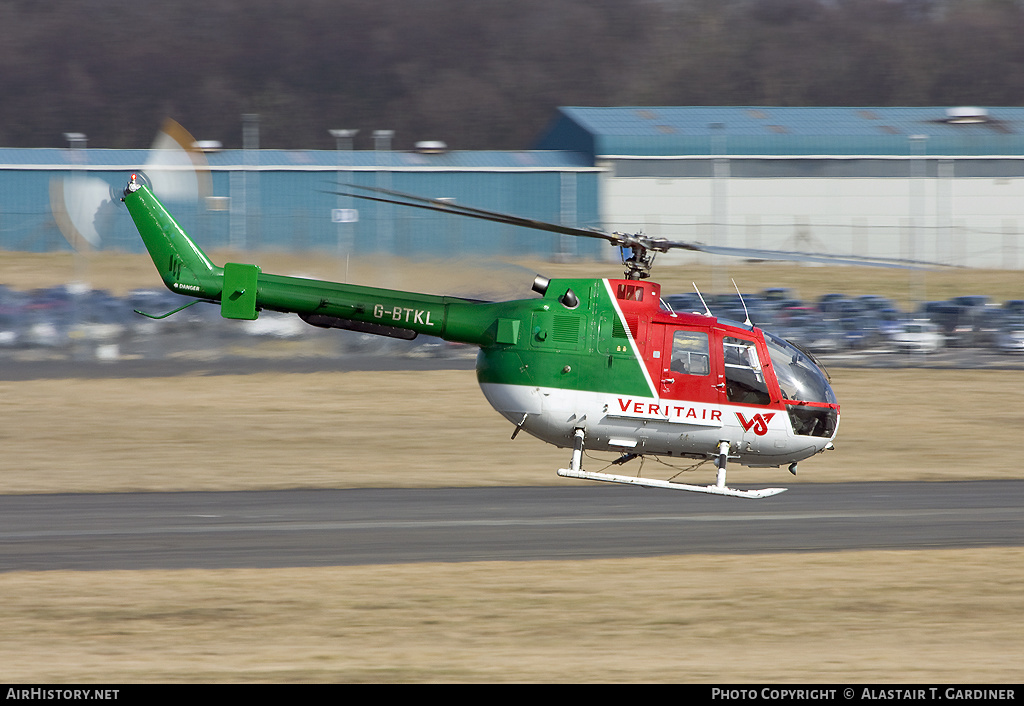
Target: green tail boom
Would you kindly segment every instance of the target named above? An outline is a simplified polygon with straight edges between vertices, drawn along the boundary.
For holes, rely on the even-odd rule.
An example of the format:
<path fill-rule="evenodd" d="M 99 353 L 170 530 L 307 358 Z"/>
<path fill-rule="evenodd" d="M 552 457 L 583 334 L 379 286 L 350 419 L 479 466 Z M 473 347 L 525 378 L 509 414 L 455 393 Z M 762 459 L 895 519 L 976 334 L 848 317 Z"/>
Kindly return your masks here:
<path fill-rule="evenodd" d="M 351 329 L 401 338 L 412 338 L 421 333 L 456 342 L 488 345 L 509 334 L 499 323 L 508 307 L 516 308 L 516 302 L 495 303 L 479 302 L 453 297 L 399 291 L 262 273 L 258 265 L 230 263 L 217 267 L 180 225 L 148 187 L 133 179 L 125 190 L 123 200 L 165 285 L 173 292 L 220 304 L 222 317 L 253 321 L 261 310 L 295 313 L 310 324 L 322 327 Z"/>

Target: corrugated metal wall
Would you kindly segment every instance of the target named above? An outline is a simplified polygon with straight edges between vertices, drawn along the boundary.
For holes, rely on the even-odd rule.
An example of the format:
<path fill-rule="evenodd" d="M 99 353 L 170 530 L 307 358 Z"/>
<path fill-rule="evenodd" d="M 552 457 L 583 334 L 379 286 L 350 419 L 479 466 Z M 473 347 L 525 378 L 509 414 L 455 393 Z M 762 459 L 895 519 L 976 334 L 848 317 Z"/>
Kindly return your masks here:
<path fill-rule="evenodd" d="M 404 153 L 232 151 L 211 155 L 209 198 L 163 196 L 175 216 L 205 249 L 255 249 L 349 253 L 389 252 L 414 257 L 527 255 L 546 257 L 561 254 L 596 257 L 605 255 L 602 241 L 576 239 L 423 210 L 370 202 L 337 195 L 338 183 L 387 188 L 431 198 L 451 199 L 460 204 L 568 225 L 599 226 L 598 170 L 569 153 L 473 153 L 442 155 L 435 159 Z M 131 173 L 149 159 L 148 151 L 82 150 L 0 150 L 0 249 L 49 252 L 91 242 L 99 249 L 140 252 L 143 245 L 118 198 Z"/>

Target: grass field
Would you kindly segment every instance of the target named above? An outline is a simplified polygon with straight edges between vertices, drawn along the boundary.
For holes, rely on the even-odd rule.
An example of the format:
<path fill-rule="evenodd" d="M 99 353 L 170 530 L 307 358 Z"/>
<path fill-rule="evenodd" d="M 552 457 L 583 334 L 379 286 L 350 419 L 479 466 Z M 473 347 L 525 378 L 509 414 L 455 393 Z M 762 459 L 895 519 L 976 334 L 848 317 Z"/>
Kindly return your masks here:
<path fill-rule="evenodd" d="M 7 683 L 246 682 L 518 682 L 823 683 L 1021 683 L 1023 593 L 1019 589 L 1023 549 L 734 556 L 694 556 L 623 560 L 405 565 L 266 570 L 0 573 L 0 668 Z"/>
<path fill-rule="evenodd" d="M 4 451 L 0 493 L 12 493 L 325 487 L 532 485 L 578 482 L 556 478 L 555 470 L 566 465 L 569 454 L 523 434 L 511 441 L 512 426 L 487 405 L 470 371 L 430 371 L 422 372 L 329 373 L 310 375 L 267 374 L 128 379 L 71 379 L 0 382 L 0 438 Z M 832 374 L 842 413 L 836 449 L 803 462 L 795 479 L 783 469 L 730 469 L 729 482 L 796 486 L 804 482 L 876 480 L 948 480 L 1021 477 L 1017 454 L 997 452 L 1011 444 L 1024 424 L 1024 409 L 1018 403 L 1024 371 L 875 370 L 839 369 Z M 691 482 L 713 483 L 715 470 L 709 464 L 691 473 Z M 599 455 L 584 465 L 597 471 L 614 456 Z"/>
<path fill-rule="evenodd" d="M 978 550 L 672 557 L 594 561 L 444 564 L 268 570 L 0 573 L 0 664 L 6 681 L 19 682 L 619 682 L 1019 682 L 1022 677 L 1024 548 Z M 0 493 L 143 490 L 568 483 L 553 474 L 567 454 L 523 435 L 510 442 L 511 426 L 487 407 L 470 372 L 250 375 L 124 380 L 52 380 L 0 383 L 3 454 Z M 1014 404 L 1024 373 L 837 370 L 833 376 L 843 409 L 838 449 L 804 463 L 797 479 L 782 470 L 732 470 L 729 480 L 795 487 L 804 482 L 851 480 L 920 480 L 1021 477 L 1014 454 L 971 451 L 971 442 L 1011 443 L 1024 420 Z M 711 469 L 693 480 L 711 483 Z"/>
<path fill-rule="evenodd" d="M 434 564 L 267 570 L 0 573 L 0 675 L 12 683 L 249 682 L 393 682 L 1018 683 L 1023 679 L 1024 548 L 970 550 L 697 556 L 588 561 Z M 318 487 L 554 484 L 569 455 L 524 435 L 509 441 L 511 426 L 488 408 L 470 372 L 210 376 L 98 380 L 66 379 L 0 383 L 1 493 Z M 806 482 L 1019 478 L 1022 472 L 1013 449 L 1024 418 L 1018 399 L 1024 384 L 1020 371 L 832 370 L 843 413 L 836 450 L 804 462 L 796 479 L 782 469 L 730 470 L 730 482 L 797 486 Z M 908 293 L 907 278 L 862 283 L 809 267 L 782 282 L 771 268 L 751 268 L 735 275 L 745 291 L 771 285 L 796 286 L 804 297 L 837 289 L 854 293 Z M 151 266 L 132 256 L 77 265 L 92 280 L 114 290 L 153 285 Z M 1001 277 L 950 283 L 951 291 L 1022 299 L 1012 278 Z M 0 268 L 0 280 L 19 287 L 42 286 L 56 260 Z M 527 268 L 509 268 L 493 280 L 533 276 Z M 317 273 L 298 261 L 278 271 Z M 712 482 L 713 471 L 696 471 L 692 482 Z M 929 292 L 941 289 L 937 274 L 929 273 Z"/>

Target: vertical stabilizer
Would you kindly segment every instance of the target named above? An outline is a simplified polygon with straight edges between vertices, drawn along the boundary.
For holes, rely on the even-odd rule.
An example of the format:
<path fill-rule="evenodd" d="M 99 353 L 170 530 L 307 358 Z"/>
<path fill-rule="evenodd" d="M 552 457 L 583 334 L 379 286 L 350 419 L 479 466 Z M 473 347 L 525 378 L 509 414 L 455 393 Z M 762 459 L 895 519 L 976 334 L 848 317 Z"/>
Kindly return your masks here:
<path fill-rule="evenodd" d="M 200 298 L 219 299 L 222 286 L 222 270 L 214 265 L 207 256 L 193 241 L 148 187 L 138 182 L 134 174 L 125 190 L 123 200 L 131 215 L 153 261 L 165 284 L 171 291 Z"/>

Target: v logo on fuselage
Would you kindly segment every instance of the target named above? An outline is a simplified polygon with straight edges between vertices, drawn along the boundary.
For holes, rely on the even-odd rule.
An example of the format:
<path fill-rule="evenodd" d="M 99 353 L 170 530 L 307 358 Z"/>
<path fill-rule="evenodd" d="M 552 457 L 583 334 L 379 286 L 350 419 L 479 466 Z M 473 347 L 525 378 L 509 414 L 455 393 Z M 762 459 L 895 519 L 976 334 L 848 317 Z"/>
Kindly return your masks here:
<path fill-rule="evenodd" d="M 761 436 L 765 435 L 768 430 L 768 424 L 775 414 L 773 413 L 756 414 L 748 421 L 743 414 L 737 412 L 736 415 L 745 432 L 753 430 L 756 435 Z"/>

